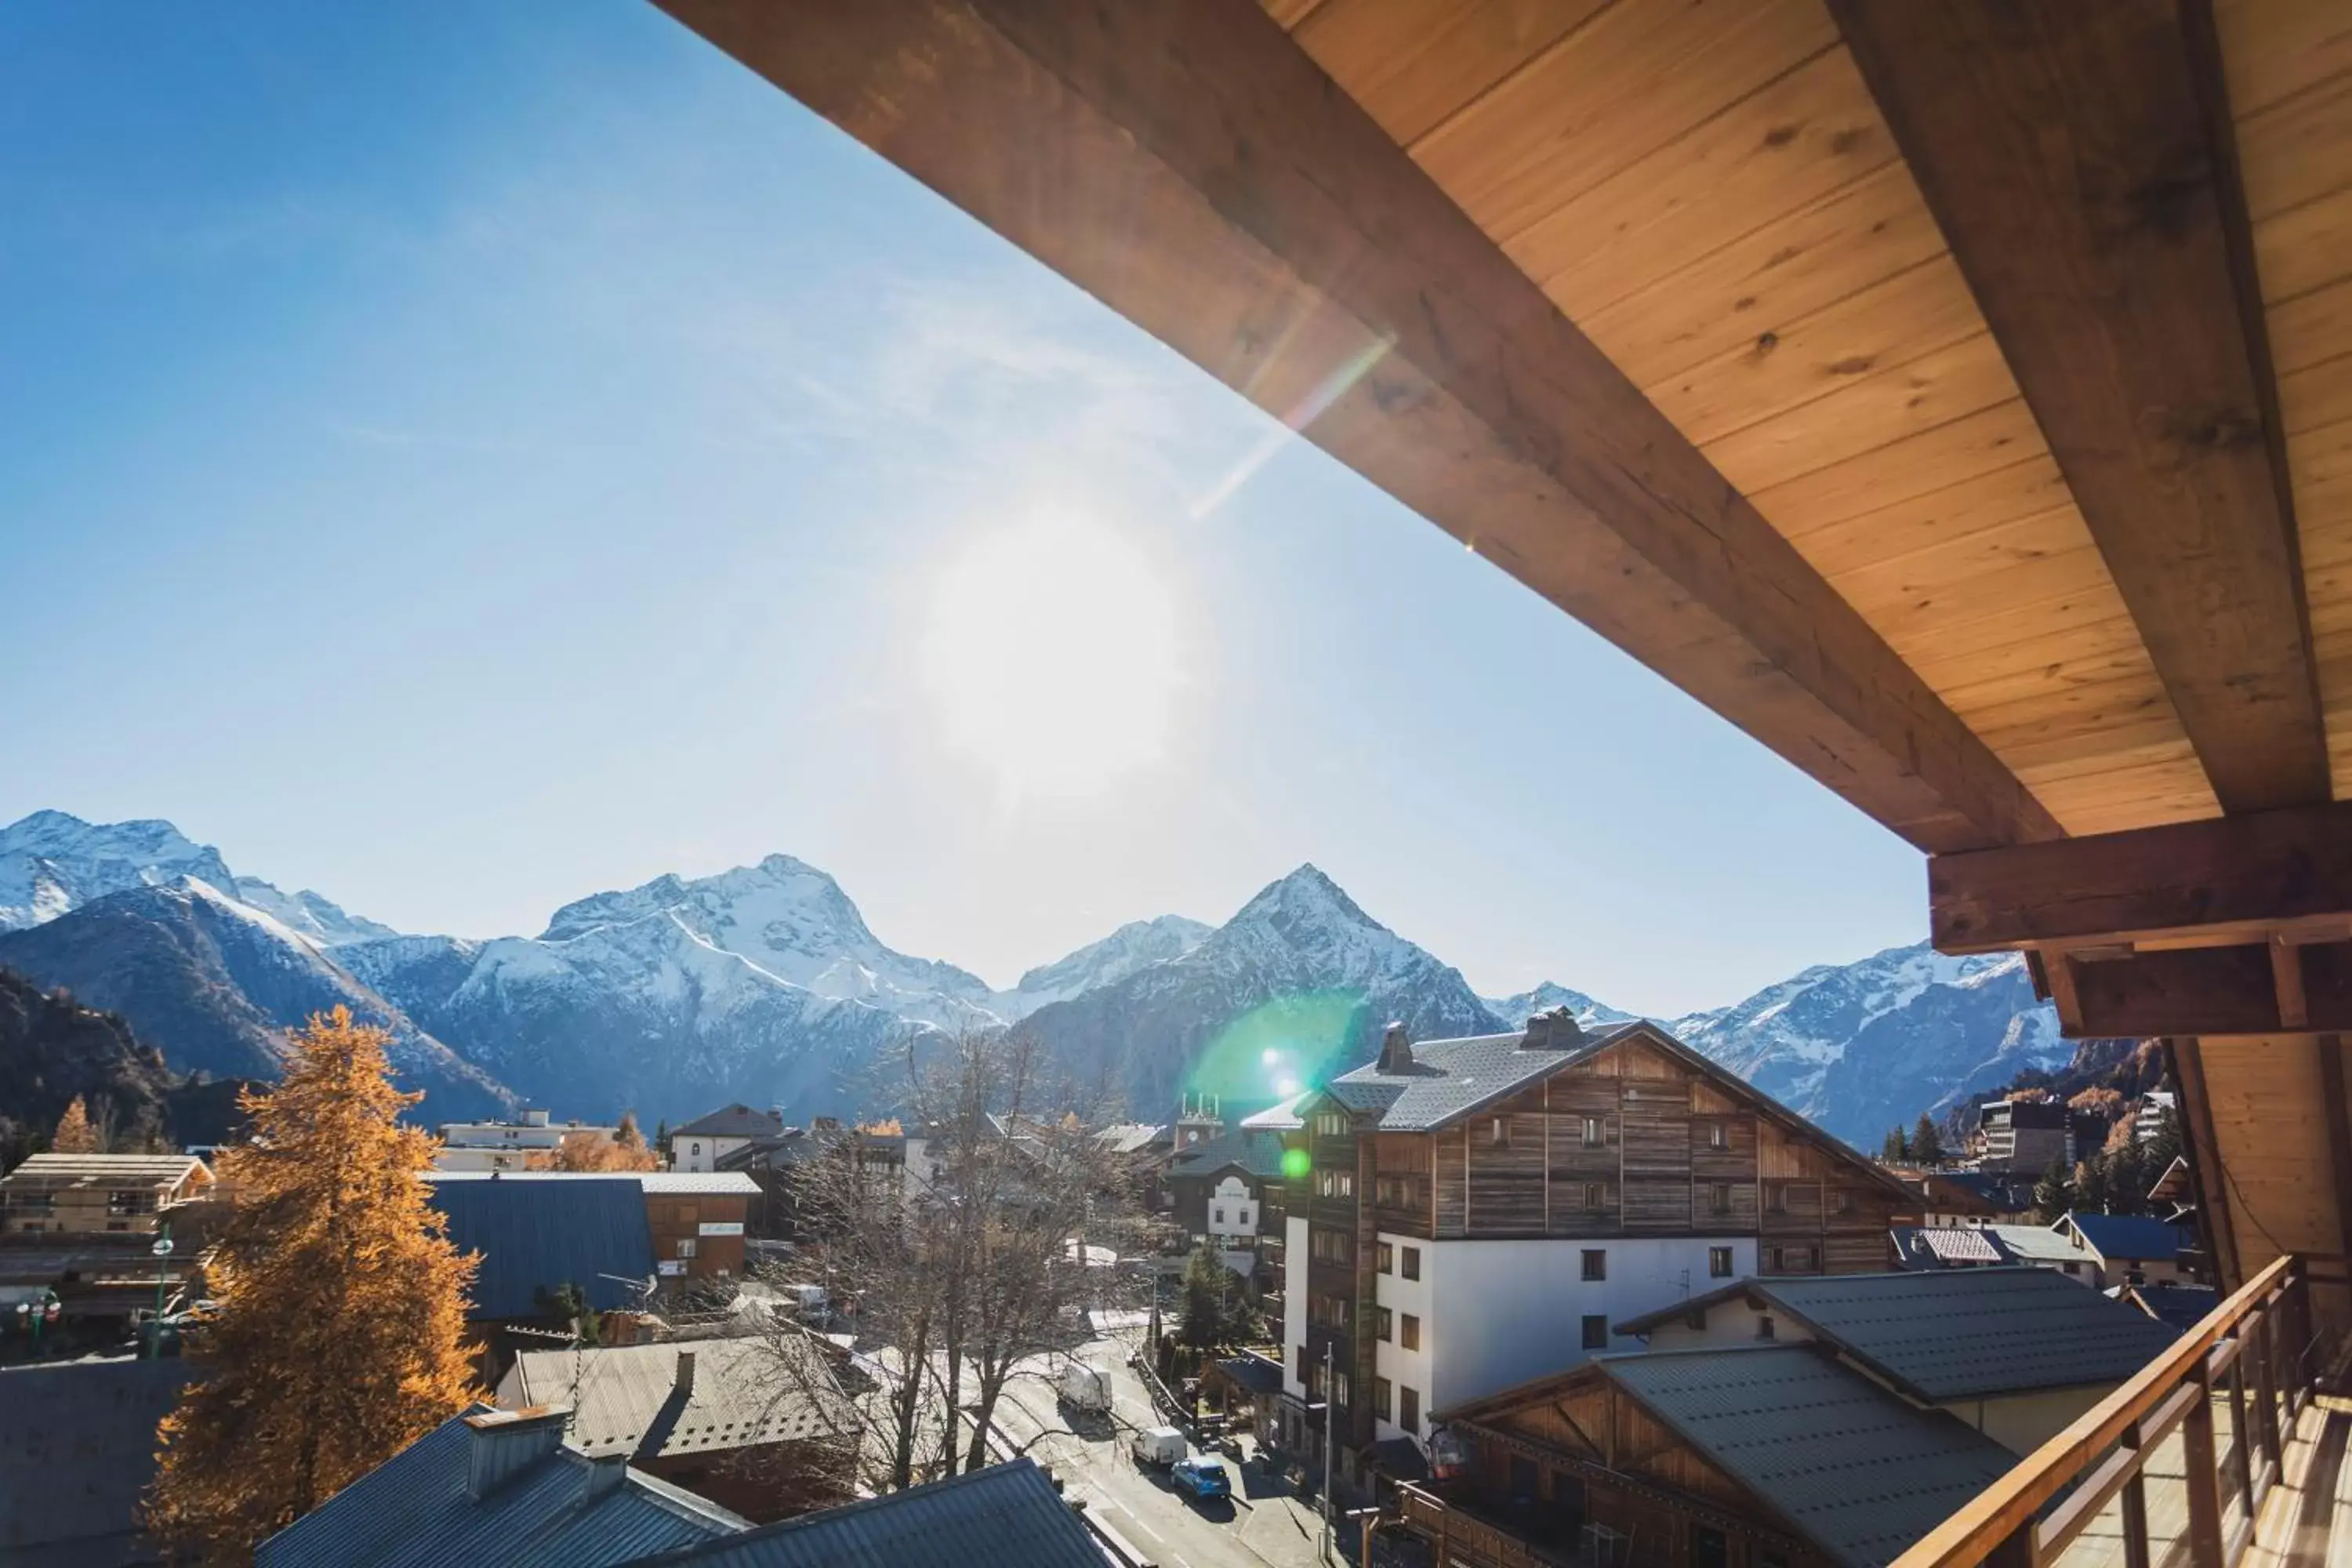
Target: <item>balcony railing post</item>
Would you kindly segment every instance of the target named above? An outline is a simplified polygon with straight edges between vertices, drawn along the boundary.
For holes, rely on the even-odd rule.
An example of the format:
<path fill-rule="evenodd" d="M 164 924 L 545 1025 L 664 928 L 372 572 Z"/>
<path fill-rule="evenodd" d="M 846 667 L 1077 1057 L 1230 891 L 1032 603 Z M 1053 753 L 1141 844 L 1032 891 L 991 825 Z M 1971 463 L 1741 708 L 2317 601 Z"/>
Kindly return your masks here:
<path fill-rule="evenodd" d="M 2199 1395 L 2186 1413 L 2183 1428 L 2190 1559 L 2193 1568 L 2223 1568 L 2224 1560 L 2221 1518 L 2221 1477 L 2215 1445 L 2212 1385 L 2209 1362 L 2201 1360 L 2193 1378 Z"/>
<path fill-rule="evenodd" d="M 1985 1557 L 1983 1568 L 2034 1568 L 2033 1521 L 2028 1519 L 2004 1539 Z"/>
<path fill-rule="evenodd" d="M 2137 1468 L 2126 1481 L 2121 1495 L 2122 1534 L 2126 1568 L 2149 1568 L 2150 1552 L 2144 1471 Z M 2136 1419 L 2127 1425 L 2119 1441 L 2119 1447 L 2137 1452 L 2142 1447 L 2142 1424 Z"/>
<path fill-rule="evenodd" d="M 2277 1394 L 2276 1344 L 2276 1307 L 2284 1302 L 2279 1302 L 2260 1313 L 2253 1324 L 2255 1366 L 2257 1381 L 2257 1428 L 2262 1448 L 2273 1478 L 2283 1473 L 2283 1445 Z"/>

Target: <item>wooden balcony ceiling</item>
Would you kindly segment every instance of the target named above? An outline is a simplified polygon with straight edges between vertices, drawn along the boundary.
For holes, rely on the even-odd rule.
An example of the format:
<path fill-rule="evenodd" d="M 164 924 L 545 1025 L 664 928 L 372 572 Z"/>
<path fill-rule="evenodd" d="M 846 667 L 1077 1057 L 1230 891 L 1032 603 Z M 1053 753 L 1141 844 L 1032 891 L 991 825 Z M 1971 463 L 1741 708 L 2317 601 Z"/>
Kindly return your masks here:
<path fill-rule="evenodd" d="M 2352 13 L 2326 0 L 2117 0 L 2095 8 L 2053 0 L 661 0 L 679 18 L 1223 378 L 1927 851 L 1968 850 L 2327 801 L 2352 780 Z"/>

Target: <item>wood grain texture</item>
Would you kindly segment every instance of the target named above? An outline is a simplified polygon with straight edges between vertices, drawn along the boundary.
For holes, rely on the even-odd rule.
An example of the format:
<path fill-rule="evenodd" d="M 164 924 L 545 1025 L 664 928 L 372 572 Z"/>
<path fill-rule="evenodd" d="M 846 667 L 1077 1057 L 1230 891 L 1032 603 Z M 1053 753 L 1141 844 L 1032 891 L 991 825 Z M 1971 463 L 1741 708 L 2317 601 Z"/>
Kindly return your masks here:
<path fill-rule="evenodd" d="M 1899 0 L 1832 0 L 1832 8 L 2044 433 L 2223 808 L 2242 812 L 2326 800 L 2330 793 L 2327 752 L 2267 342 L 2215 52 L 2199 5 L 2142 0 L 2084 7 L 2060 0 L 1960 0 L 1927 6 Z"/>
<path fill-rule="evenodd" d="M 2060 826 L 1855 613 L 1370 117 L 1262 12 L 1237 0 L 1053 5 L 1039 0 L 879 0 L 856 7 L 672 0 L 670 13 L 1265 407 L 1916 844 L 1933 850 L 2057 837 Z M 1752 39 L 1788 26 L 1819 49 L 1828 26 L 1776 0 L 1718 41 L 1662 52 L 1681 93 L 1701 79 L 1737 97 Z M 1464 162 L 1465 192 L 1507 208 L 1532 188 L 1516 154 L 1488 151 Z M 1665 102 L 1619 102 L 1656 121 L 1610 128 L 1634 158 L 1674 134 Z M 1591 121 L 1580 110 L 1547 120 L 1542 143 Z M 1434 168 L 1454 121 L 1422 150 Z"/>

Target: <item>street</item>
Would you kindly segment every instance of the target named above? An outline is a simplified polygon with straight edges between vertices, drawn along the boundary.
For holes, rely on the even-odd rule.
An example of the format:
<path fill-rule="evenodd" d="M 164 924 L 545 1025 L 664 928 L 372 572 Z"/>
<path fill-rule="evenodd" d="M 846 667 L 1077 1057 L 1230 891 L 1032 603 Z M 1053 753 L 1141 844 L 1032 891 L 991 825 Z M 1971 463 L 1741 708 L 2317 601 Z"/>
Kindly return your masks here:
<path fill-rule="evenodd" d="M 997 1427 L 1013 1448 L 1022 1447 L 1064 1480 L 1066 1497 L 1083 1500 L 1096 1519 L 1130 1544 L 1141 1557 L 1164 1568 L 1307 1568 L 1316 1563 L 1319 1521 L 1313 1508 L 1291 1497 L 1286 1483 L 1255 1465 L 1222 1458 L 1235 1490 L 1232 1500 L 1196 1505 L 1173 1489 L 1164 1470 L 1141 1468 L 1129 1455 L 1128 1436 L 1135 1429 L 1161 1424 L 1142 1383 L 1126 1364 L 1130 1347 L 1123 1339 L 1102 1339 L 1080 1348 L 1077 1358 L 1110 1374 L 1116 1419 L 1087 1423 L 1084 1436 L 1063 1429 L 1069 1425 L 1057 1407 L 1046 1361 L 1039 1358 L 1033 1375 L 1019 1376 L 1009 1385 L 998 1410 Z"/>

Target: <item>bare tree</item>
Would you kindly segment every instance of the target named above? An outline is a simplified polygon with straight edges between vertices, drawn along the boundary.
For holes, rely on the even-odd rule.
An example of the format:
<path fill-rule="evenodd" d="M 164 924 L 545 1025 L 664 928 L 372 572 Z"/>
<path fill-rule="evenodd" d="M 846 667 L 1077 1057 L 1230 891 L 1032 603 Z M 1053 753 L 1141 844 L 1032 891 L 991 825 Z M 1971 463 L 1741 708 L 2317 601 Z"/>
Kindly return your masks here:
<path fill-rule="evenodd" d="M 1141 1220 L 1122 1163 L 1095 1131 L 1108 1107 L 1045 1070 L 1036 1043 L 1020 1033 L 970 1031 L 908 1044 L 902 1163 L 874 1160 L 867 1139 L 847 1131 L 798 1168 L 799 1207 L 813 1233 L 805 1274 L 821 1273 L 870 1363 L 890 1375 L 871 1395 L 869 1427 L 876 1436 L 873 1484 L 887 1489 L 989 1462 L 989 1434 L 1009 1385 L 1085 1340 L 1087 1309 L 1124 1306 L 1139 1288 L 1117 1261 L 1131 1247 Z"/>

